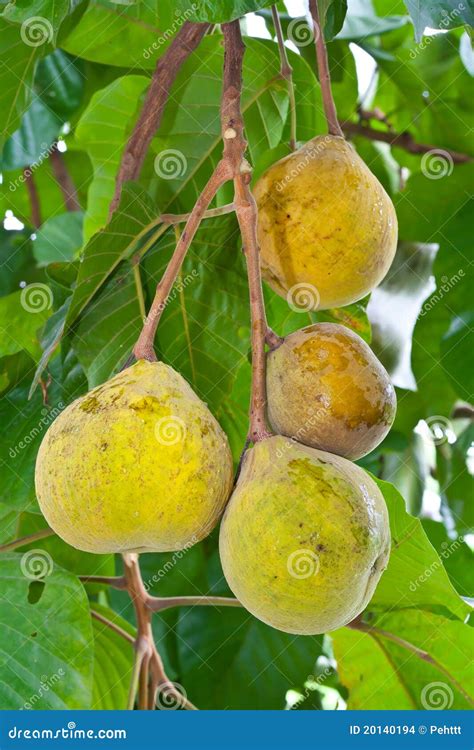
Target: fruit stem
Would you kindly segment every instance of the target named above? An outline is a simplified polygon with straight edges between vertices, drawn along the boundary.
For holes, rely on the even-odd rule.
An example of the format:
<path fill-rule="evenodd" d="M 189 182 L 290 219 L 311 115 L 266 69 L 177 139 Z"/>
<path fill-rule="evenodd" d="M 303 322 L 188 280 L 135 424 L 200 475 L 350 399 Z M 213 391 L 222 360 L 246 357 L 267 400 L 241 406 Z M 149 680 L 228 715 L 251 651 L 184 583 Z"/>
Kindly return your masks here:
<path fill-rule="evenodd" d="M 329 134 L 342 137 L 344 136 L 338 121 L 336 108 L 332 92 L 328 59 L 326 46 L 324 38 L 324 30 L 321 24 L 318 4 L 318 0 L 309 0 L 309 7 L 313 22 L 313 26 L 315 42 L 317 63 L 324 109 L 328 127 Z"/>
<path fill-rule="evenodd" d="M 151 141 L 160 124 L 163 112 L 168 98 L 169 92 L 183 63 L 197 47 L 211 25 L 205 23 L 197 24 L 186 20 L 166 51 L 158 60 L 141 112 L 125 148 L 117 175 L 114 195 L 109 208 L 109 220 L 119 204 L 123 182 L 130 180 L 136 180 L 139 176 L 144 159 Z"/>
<path fill-rule="evenodd" d="M 366 633 L 378 642 L 379 637 L 388 640 L 409 651 L 424 661 L 432 665 L 446 676 L 471 705 L 474 705 L 474 701 L 459 683 L 442 664 L 441 664 L 425 650 L 419 648 L 410 642 L 390 632 L 375 626 L 371 626 L 363 622 L 360 616 L 347 625 L 348 628 L 358 630 Z"/>
<path fill-rule="evenodd" d="M 297 124 L 296 117 L 296 108 L 295 93 L 292 75 L 293 71 L 289 62 L 284 40 L 280 19 L 276 5 L 272 5 L 271 10 L 278 43 L 281 64 L 280 71 L 280 75 L 287 83 L 290 105 L 290 148 L 293 152 L 296 148 L 296 128 Z"/>
<path fill-rule="evenodd" d="M 213 596 L 192 596 L 170 597 L 155 597 L 149 596 L 147 600 L 147 607 L 153 612 L 161 612 L 168 609 L 179 606 L 213 606 L 242 607 L 241 603 L 236 598 Z"/>
<path fill-rule="evenodd" d="M 202 218 L 212 218 L 231 213 L 236 210 L 233 202 L 219 207 L 208 209 L 204 214 Z M 162 214 L 160 218 L 162 222 L 170 224 L 176 224 L 187 221 L 190 215 L 188 212 L 184 214 Z"/>
<path fill-rule="evenodd" d="M 244 125 L 240 107 L 243 59 L 245 49 L 238 20 L 222 25 L 224 40 L 224 92 L 221 109 L 221 125 L 224 142 L 224 156 L 233 165 L 234 199 L 236 213 L 242 237 L 248 276 L 251 320 L 252 372 L 252 384 L 250 410 L 250 421 L 248 437 L 254 443 L 271 436 L 266 424 L 266 368 L 265 339 L 268 328 L 266 318 L 261 281 L 257 232 L 257 206 L 249 186 L 252 170 L 244 156 L 247 144 L 244 135 Z"/>
<path fill-rule="evenodd" d="M 153 346 L 156 330 L 167 301 L 169 295 L 178 275 L 190 245 L 194 237 L 206 210 L 220 187 L 233 175 L 226 160 L 222 159 L 218 164 L 211 177 L 198 198 L 189 216 L 182 234 L 176 245 L 173 255 L 157 287 L 154 299 L 143 326 L 141 333 L 133 350 L 136 359 L 145 359 L 149 361 L 157 361 Z"/>
<path fill-rule="evenodd" d="M 0 545 L 0 553 L 8 552 L 14 550 L 19 547 L 24 546 L 29 544 L 54 535 L 55 533 L 51 528 L 47 528 L 26 536 L 19 538 L 7 543 Z"/>

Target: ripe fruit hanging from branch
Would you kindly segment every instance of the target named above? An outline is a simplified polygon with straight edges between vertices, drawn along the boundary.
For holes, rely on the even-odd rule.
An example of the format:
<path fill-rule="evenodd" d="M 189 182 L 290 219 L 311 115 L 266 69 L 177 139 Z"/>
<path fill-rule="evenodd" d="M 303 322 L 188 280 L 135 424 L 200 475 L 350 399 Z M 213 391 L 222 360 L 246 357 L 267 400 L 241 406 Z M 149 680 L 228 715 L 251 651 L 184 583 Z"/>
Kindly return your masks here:
<path fill-rule="evenodd" d="M 270 424 L 278 433 L 291 437 L 307 445 L 355 460 L 372 451 L 387 435 L 395 416 L 396 400 L 395 392 L 387 373 L 370 348 L 359 336 L 344 326 L 330 323 L 319 323 L 299 330 L 286 337 L 281 345 L 268 353 L 267 364 L 268 411 Z"/>
<path fill-rule="evenodd" d="M 178 550 L 200 541 L 213 529 L 223 510 L 232 487 L 232 459 L 225 434 L 206 406 L 177 372 L 163 363 L 142 360 L 71 404 L 56 420 L 46 434 L 39 451 L 36 469 L 36 487 L 40 507 L 48 522 L 57 534 L 74 547 L 94 553 Z"/>
<path fill-rule="evenodd" d="M 340 136 L 327 135 L 314 138 L 297 151 L 272 165 L 257 182 L 254 189 L 259 211 L 258 235 L 261 251 L 262 274 L 273 290 L 292 303 L 295 290 L 305 287 L 312 293 L 312 309 L 323 309 L 350 304 L 362 298 L 381 282 L 392 263 L 397 244 L 397 220 L 392 202 L 382 186 L 350 144 Z"/>
<path fill-rule="evenodd" d="M 296 634 L 319 634 L 344 626 L 362 612 L 372 595 L 388 560 L 390 537 L 387 509 L 382 495 L 375 484 L 362 469 L 343 458 L 301 445 L 277 435 L 257 443 L 245 456 L 240 477 L 223 518 L 220 535 L 220 552 L 224 573 L 232 592 L 254 616 L 277 629 Z"/>

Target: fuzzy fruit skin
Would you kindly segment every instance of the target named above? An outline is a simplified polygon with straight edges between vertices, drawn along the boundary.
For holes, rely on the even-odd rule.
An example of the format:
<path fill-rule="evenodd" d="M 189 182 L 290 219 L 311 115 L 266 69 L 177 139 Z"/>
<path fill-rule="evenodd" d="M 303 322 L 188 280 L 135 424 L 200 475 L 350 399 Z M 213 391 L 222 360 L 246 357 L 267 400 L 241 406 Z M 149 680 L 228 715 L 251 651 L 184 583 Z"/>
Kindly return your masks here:
<path fill-rule="evenodd" d="M 231 491 L 233 464 L 226 436 L 207 407 L 178 373 L 163 363 L 141 360 L 67 407 L 48 429 L 39 450 L 36 467 L 36 487 L 39 504 L 49 524 L 60 537 L 76 548 L 95 553 L 164 551 L 179 550 L 204 538 L 217 523 Z"/>
<path fill-rule="evenodd" d="M 246 609 L 259 619 L 277 629 L 294 634 L 319 634 L 342 627 L 362 612 L 371 598 L 388 560 L 390 545 L 389 520 L 384 498 L 375 484 L 361 468 L 340 457 L 304 446 L 276 435 L 256 444 L 246 455 L 238 482 L 224 514 L 220 534 L 220 555 L 225 576 L 232 591 Z"/>
<path fill-rule="evenodd" d="M 267 355 L 268 418 L 274 430 L 309 446 L 355 460 L 369 453 L 385 438 L 394 420 L 396 409 L 396 395 L 388 374 L 367 344 L 356 334 L 345 326 L 329 323 L 318 323 L 289 334 L 280 346 Z"/>
<path fill-rule="evenodd" d="M 297 151 L 274 164 L 257 181 L 254 190 L 259 212 L 258 235 L 261 253 L 262 275 L 275 292 L 305 309 L 325 309 L 350 304 L 362 298 L 381 282 L 392 263 L 397 243 L 397 220 L 393 203 L 382 186 L 350 144 L 340 137 L 327 135 L 314 138 Z"/>

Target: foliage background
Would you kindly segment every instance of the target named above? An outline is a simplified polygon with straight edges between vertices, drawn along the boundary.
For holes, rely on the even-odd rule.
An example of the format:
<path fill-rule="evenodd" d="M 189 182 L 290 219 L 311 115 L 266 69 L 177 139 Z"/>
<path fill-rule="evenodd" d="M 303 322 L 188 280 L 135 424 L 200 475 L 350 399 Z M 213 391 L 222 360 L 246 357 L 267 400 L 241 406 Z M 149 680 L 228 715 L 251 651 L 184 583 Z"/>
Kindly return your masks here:
<path fill-rule="evenodd" d="M 169 674 L 200 708 L 467 708 L 469 691 L 470 609 L 464 598 L 472 596 L 470 532 L 472 527 L 472 410 L 473 347 L 469 337 L 473 319 L 469 191 L 472 163 L 454 164 L 445 149 L 472 154 L 473 98 L 468 96 L 474 68 L 469 28 L 474 15 L 468 3 L 365 0 L 349 2 L 326 0 L 326 35 L 339 119 L 358 122 L 358 107 L 385 112 L 392 128 L 439 149 L 423 156 L 357 136 L 353 144 L 392 196 L 400 220 L 400 246 L 390 274 L 370 298 L 344 309 L 309 315 L 292 311 L 284 301 L 265 289 L 270 325 L 282 335 L 315 320 L 338 320 L 368 340 L 397 385 L 398 413 L 394 427 L 382 445 L 360 463 L 379 478 L 391 514 L 393 556 L 367 612 L 368 621 L 430 653 L 437 667 L 392 642 L 345 628 L 329 636 L 295 637 L 270 629 L 243 611 L 201 607 L 174 610 L 154 619 L 155 635 Z M 181 69 L 138 183 L 126 185 L 117 215 L 107 227 L 107 214 L 121 155 L 138 114 L 155 65 L 184 18 L 219 23 L 255 10 L 272 39 L 246 38 L 243 109 L 254 175 L 288 151 L 289 105 L 267 0 L 147 2 L 21 0 L 0 6 L 0 117 L 3 136 L 0 248 L 1 529 L 3 543 L 46 527 L 35 498 L 33 479 L 36 452 L 47 425 L 66 404 L 118 371 L 128 356 L 141 327 L 142 306 L 130 258 L 146 244 L 159 211 L 188 212 L 221 154 L 219 112 L 223 47 L 217 26 Z M 134 633 L 132 609 L 125 593 L 82 584 L 77 575 L 119 573 L 121 559 L 80 553 L 53 536 L 1 556 L 0 704 L 2 708 L 124 708 L 134 654 L 127 642 L 89 616 L 91 607 Z M 164 313 L 157 339 L 158 356 L 181 372 L 220 421 L 238 458 L 246 432 L 250 374 L 248 297 L 237 223 L 232 215 L 204 221 L 183 268 L 182 286 Z M 152 594 L 228 594 L 219 563 L 215 534 L 186 553 L 142 555 L 141 564 Z M 325 129 L 310 32 L 303 17 L 295 22 L 280 3 L 285 31 L 294 42 L 289 54 L 296 86 L 297 136 L 301 143 Z M 151 245 L 139 264 L 144 301 L 148 304 L 175 243 L 172 230 Z M 54 174 L 51 153 L 56 142 L 77 191 L 79 207 L 69 212 Z M 353 45 L 376 64 L 369 91 L 361 102 Z M 41 222 L 35 221 L 24 169 L 29 167 L 39 196 Z M 180 165 L 173 180 L 164 170 L 163 154 L 172 149 Z M 41 576 L 27 568 L 37 558 L 43 566 Z M 43 36 L 30 37 L 33 16 Z M 225 188 L 218 196 L 218 206 L 231 198 Z M 242 27 L 249 34 L 257 26 L 246 18 Z M 426 25 L 444 33 L 422 35 Z M 386 123 L 374 121 L 371 126 L 386 131 Z"/>

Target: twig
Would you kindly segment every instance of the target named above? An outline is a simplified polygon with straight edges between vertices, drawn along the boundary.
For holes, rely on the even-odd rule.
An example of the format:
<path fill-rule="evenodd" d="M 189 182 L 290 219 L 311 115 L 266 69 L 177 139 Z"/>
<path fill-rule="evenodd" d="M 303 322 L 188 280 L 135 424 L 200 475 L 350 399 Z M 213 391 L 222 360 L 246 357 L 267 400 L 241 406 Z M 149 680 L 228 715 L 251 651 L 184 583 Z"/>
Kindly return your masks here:
<path fill-rule="evenodd" d="M 86 584 L 100 584 L 102 583 L 110 586 L 118 590 L 124 590 L 127 588 L 127 584 L 126 580 L 124 576 L 118 577 L 96 576 L 89 576 L 79 576 L 80 581 Z"/>
<path fill-rule="evenodd" d="M 295 150 L 296 146 L 296 107 L 295 94 L 292 75 L 293 70 L 289 62 L 283 36 L 282 29 L 277 8 L 274 4 L 271 9 L 272 13 L 273 21 L 277 37 L 281 64 L 280 71 L 280 75 L 287 83 L 290 105 L 290 146 L 291 150 Z"/>
<path fill-rule="evenodd" d="M 77 196 L 77 192 L 64 160 L 63 154 L 58 149 L 57 144 L 55 144 L 49 155 L 51 166 L 54 176 L 63 196 L 65 206 L 68 211 L 78 211 L 81 207 Z"/>
<path fill-rule="evenodd" d="M 168 609 L 179 606 L 213 606 L 242 607 L 241 603 L 236 599 L 231 597 L 207 596 L 160 597 L 155 597 L 149 596 L 146 603 L 149 609 L 154 612 L 161 612 Z"/>
<path fill-rule="evenodd" d="M 48 528 L 29 535 L 16 539 L 10 542 L 4 544 L 0 546 L 0 553 L 4 553 L 40 540 L 54 535 L 55 533 L 52 529 Z"/>
<path fill-rule="evenodd" d="M 242 64 L 245 47 L 243 43 L 238 21 L 223 25 L 225 49 L 224 72 L 224 94 L 221 110 L 222 127 L 224 142 L 224 156 L 233 165 L 234 191 L 234 202 L 243 242 L 248 274 L 251 316 L 252 374 L 252 385 L 250 411 L 249 439 L 254 443 L 272 435 L 266 424 L 266 370 L 265 339 L 268 329 L 265 312 L 260 272 L 259 251 L 257 236 L 257 208 L 255 200 L 250 190 L 251 168 L 244 156 L 246 145 L 240 102 L 242 83 Z"/>
<path fill-rule="evenodd" d="M 134 644 L 135 640 L 133 636 L 119 626 L 114 623 L 104 616 L 93 609 L 91 609 L 91 616 L 98 621 L 105 625 L 119 635 L 128 641 L 129 643 Z"/>
<path fill-rule="evenodd" d="M 159 58 L 139 117 L 124 152 L 116 179 L 115 192 L 109 210 L 109 220 L 119 204 L 122 186 L 125 181 L 137 179 L 139 175 L 148 147 L 155 133 L 159 126 L 171 87 L 183 63 L 196 48 L 209 28 L 209 24 L 197 24 L 186 21 L 181 28 L 164 54 Z"/>
<path fill-rule="evenodd" d="M 157 361 L 153 346 L 156 330 L 167 301 L 168 297 L 178 275 L 187 252 L 206 210 L 220 187 L 232 176 L 227 163 L 223 158 L 218 164 L 207 184 L 198 198 L 190 215 L 170 261 L 157 287 L 154 299 L 137 342 L 134 348 L 134 354 L 137 359 L 145 359 L 149 361 Z"/>
<path fill-rule="evenodd" d="M 30 218 L 33 228 L 37 229 L 40 227 L 42 222 L 41 217 L 41 213 L 39 197 L 35 181 L 30 167 L 26 167 L 23 171 L 23 175 L 25 182 L 30 204 L 31 212 Z"/>
<path fill-rule="evenodd" d="M 266 342 L 270 349 L 273 350 L 277 348 L 284 342 L 284 338 L 276 334 L 271 328 L 267 327 L 265 336 Z"/>
<path fill-rule="evenodd" d="M 202 219 L 211 218 L 231 213 L 236 209 L 233 203 L 229 203 L 222 206 L 206 210 L 203 215 Z M 175 224 L 187 221 L 189 219 L 190 213 L 184 214 L 163 214 L 159 217 L 163 223 Z"/>
<path fill-rule="evenodd" d="M 409 651 L 422 660 L 432 665 L 446 676 L 471 705 L 474 705 L 474 701 L 455 678 L 451 675 L 449 671 L 425 650 L 419 648 L 410 642 L 390 632 L 375 626 L 371 626 L 363 622 L 360 616 L 346 626 L 348 627 L 371 635 L 376 641 L 379 637 L 390 641 Z"/>
<path fill-rule="evenodd" d="M 334 99 L 332 94 L 328 59 L 326 45 L 324 39 L 324 30 L 321 25 L 318 4 L 318 0 L 309 0 L 309 7 L 313 22 L 314 35 L 318 70 L 324 109 L 327 122 L 329 134 L 344 137 L 338 121 Z"/>
<path fill-rule="evenodd" d="M 398 133 L 389 131 L 378 130 L 362 124 L 346 121 L 341 123 L 342 129 L 349 135 L 358 135 L 374 141 L 384 142 L 392 146 L 398 147 L 410 153 L 418 155 L 428 153 L 432 151 L 441 151 L 450 156 L 454 163 L 467 163 L 472 161 L 473 157 L 467 154 L 440 147 L 431 144 L 417 143 L 409 132 Z"/>

